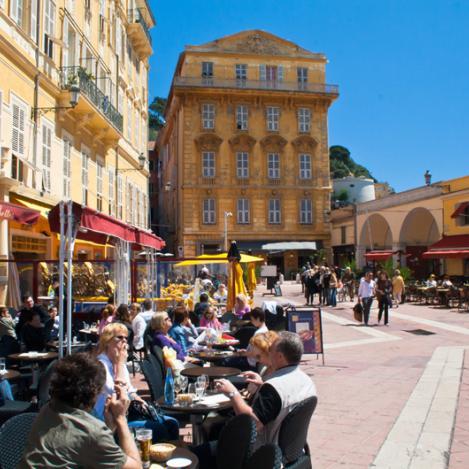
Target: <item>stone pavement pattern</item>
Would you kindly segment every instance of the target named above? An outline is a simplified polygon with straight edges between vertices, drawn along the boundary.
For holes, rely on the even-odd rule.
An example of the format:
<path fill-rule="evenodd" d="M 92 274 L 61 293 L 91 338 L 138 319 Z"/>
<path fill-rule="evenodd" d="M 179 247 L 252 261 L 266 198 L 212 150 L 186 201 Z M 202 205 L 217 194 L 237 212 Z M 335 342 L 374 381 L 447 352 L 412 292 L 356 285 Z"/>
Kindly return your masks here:
<path fill-rule="evenodd" d="M 315 468 L 395 468 L 456 469 L 469 468 L 469 409 L 466 396 L 469 389 L 469 375 L 464 365 L 465 347 L 469 345 L 469 314 L 459 313 L 453 310 L 407 304 L 391 310 L 390 325 L 365 328 L 352 321 L 352 303 L 339 303 L 337 308 L 324 308 L 323 323 L 326 365 L 322 366 L 322 360 L 307 356 L 303 363 L 304 370 L 313 378 L 318 389 L 319 403 L 312 420 L 308 439 Z M 279 302 L 288 301 L 300 305 L 304 303 L 300 285 L 288 283 L 282 285 L 283 298 L 277 298 Z M 420 336 L 404 331 L 424 329 L 435 334 Z M 262 303 L 261 295 L 265 287 L 259 286 L 255 303 Z M 373 307 L 371 325 L 377 323 L 377 310 Z"/>

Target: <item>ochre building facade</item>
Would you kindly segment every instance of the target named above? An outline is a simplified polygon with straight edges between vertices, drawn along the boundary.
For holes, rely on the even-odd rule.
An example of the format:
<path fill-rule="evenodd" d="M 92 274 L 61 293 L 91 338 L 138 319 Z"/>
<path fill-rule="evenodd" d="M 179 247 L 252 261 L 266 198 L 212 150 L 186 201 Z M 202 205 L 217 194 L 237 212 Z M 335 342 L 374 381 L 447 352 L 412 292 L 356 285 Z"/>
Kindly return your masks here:
<path fill-rule="evenodd" d="M 327 116 L 330 105 L 338 95 L 338 87 L 326 84 L 325 74 L 326 58 L 323 54 L 312 53 L 288 41 L 262 31 L 246 31 L 199 46 L 188 46 L 179 58 L 166 109 L 166 124 L 157 141 L 159 164 L 159 212 L 160 232 L 175 252 L 186 257 L 224 249 L 226 241 L 236 240 L 241 249 L 259 252 L 263 243 L 284 241 L 316 241 L 318 248 L 330 248 L 330 199 L 331 185 L 329 169 Z M 287 272 L 297 270 L 301 251 L 282 252 L 282 267 Z"/>

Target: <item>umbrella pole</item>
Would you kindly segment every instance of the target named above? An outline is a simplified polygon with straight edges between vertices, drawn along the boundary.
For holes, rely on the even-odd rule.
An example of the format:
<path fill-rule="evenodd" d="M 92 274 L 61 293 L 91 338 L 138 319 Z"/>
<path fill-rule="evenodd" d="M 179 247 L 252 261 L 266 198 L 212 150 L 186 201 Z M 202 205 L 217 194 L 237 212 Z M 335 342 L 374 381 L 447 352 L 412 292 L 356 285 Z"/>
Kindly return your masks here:
<path fill-rule="evenodd" d="M 64 330 L 64 309 L 63 305 L 64 293 L 64 270 L 65 248 L 65 239 L 64 234 L 65 230 L 64 223 L 65 225 L 64 214 L 64 201 L 61 201 L 59 206 L 60 212 L 60 236 L 59 259 L 59 302 L 58 306 L 59 314 L 59 357 L 62 358 L 64 354 L 63 345 L 64 347 L 64 336 L 63 338 Z"/>
<path fill-rule="evenodd" d="M 70 200 L 67 205 L 68 205 L 68 211 L 67 215 L 68 219 L 67 227 L 68 249 L 68 261 L 69 274 L 67 280 L 67 352 L 70 356 L 72 349 L 72 280 L 72 270 L 73 254 L 76 232 L 74 225 L 72 206 L 72 201 Z"/>

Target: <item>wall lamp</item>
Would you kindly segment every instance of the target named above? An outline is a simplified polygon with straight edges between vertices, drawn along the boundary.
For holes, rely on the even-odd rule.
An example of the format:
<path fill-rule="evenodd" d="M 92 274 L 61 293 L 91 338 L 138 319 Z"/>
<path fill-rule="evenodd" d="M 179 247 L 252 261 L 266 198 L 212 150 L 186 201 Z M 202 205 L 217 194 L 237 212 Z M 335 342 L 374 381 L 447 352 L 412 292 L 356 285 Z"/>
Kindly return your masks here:
<path fill-rule="evenodd" d="M 146 158 L 143 152 L 141 153 L 140 153 L 138 157 L 139 167 L 137 168 L 119 168 L 118 167 L 117 172 L 136 171 L 141 171 L 145 168 Z"/>
<path fill-rule="evenodd" d="M 39 116 L 48 112 L 67 109 L 72 109 L 76 107 L 78 103 L 80 95 L 80 90 L 79 86 L 74 84 L 70 86 L 70 106 L 44 107 L 40 107 L 32 108 L 32 118 Z"/>

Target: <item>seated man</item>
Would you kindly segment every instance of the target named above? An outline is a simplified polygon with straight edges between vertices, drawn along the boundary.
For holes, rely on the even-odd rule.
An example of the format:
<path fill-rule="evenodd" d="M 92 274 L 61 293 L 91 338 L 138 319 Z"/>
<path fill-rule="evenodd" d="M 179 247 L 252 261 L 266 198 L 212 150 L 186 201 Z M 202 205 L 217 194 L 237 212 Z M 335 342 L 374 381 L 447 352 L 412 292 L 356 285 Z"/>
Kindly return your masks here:
<path fill-rule="evenodd" d="M 116 393 L 106 403 L 106 424 L 95 418 L 90 413 L 105 382 L 106 374 L 103 365 L 89 354 L 77 353 L 66 357 L 57 363 L 52 379 L 50 391 L 51 401 L 42 408 L 33 425 L 23 457 L 18 467 L 19 469 L 35 467 L 65 467 L 70 468 L 89 467 L 135 469 L 142 467 L 139 453 L 128 427 L 126 417 L 129 401 L 124 388 L 116 385 Z M 115 442 L 112 430 L 116 429 L 119 445 Z"/>
<path fill-rule="evenodd" d="M 22 339 L 26 347 L 26 351 L 37 351 L 39 352 L 44 350 L 46 346 L 47 338 L 48 333 L 46 328 L 42 322 L 41 322 L 39 313 L 33 312 L 30 320 L 26 322 L 22 329 L 21 333 Z"/>
<path fill-rule="evenodd" d="M 26 322 L 30 321 L 33 313 L 39 314 L 41 323 L 45 323 L 49 317 L 49 316 L 43 306 L 39 304 L 35 304 L 33 299 L 30 295 L 26 295 L 22 297 L 23 304 L 23 308 L 19 310 L 19 320 L 16 327 L 17 333 L 19 333 Z"/>
<path fill-rule="evenodd" d="M 303 343 L 297 334 L 289 332 L 281 332 L 278 339 L 273 343 L 270 349 L 270 356 L 272 367 L 275 370 L 264 383 L 260 376 L 253 372 L 246 372 L 247 381 L 260 387 L 250 407 L 245 401 L 231 382 L 223 379 L 216 382 L 217 389 L 227 395 L 231 400 L 235 414 L 247 414 L 253 417 L 256 423 L 258 434 L 255 449 L 267 443 L 277 443 L 280 428 L 283 420 L 294 407 L 306 399 L 317 395 L 313 380 L 298 367 L 303 353 Z"/>

